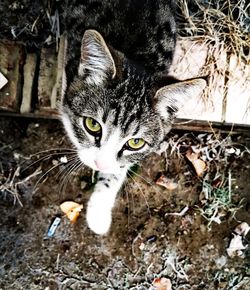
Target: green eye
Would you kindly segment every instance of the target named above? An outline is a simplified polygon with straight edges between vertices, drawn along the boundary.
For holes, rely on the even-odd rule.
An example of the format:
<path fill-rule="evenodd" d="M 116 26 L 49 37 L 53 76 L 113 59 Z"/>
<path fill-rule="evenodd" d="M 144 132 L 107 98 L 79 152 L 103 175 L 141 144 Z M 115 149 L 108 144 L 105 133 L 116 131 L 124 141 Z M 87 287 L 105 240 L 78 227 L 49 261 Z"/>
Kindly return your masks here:
<path fill-rule="evenodd" d="M 101 131 L 101 125 L 94 119 L 90 117 L 84 117 L 83 122 L 84 126 L 88 133 L 92 135 L 96 135 L 100 133 Z"/>
<path fill-rule="evenodd" d="M 126 143 L 129 150 L 138 150 L 142 148 L 146 143 L 142 138 L 133 138 L 129 140 L 128 139 L 127 143 Z"/>

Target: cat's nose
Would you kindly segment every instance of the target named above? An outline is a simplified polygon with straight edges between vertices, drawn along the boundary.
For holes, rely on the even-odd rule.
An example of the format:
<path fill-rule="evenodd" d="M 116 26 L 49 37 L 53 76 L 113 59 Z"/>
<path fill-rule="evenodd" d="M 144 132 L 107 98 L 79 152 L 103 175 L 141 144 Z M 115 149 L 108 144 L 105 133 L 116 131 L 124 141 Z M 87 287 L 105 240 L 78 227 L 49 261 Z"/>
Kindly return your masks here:
<path fill-rule="evenodd" d="M 108 169 L 109 167 L 109 165 L 104 163 L 105 162 L 98 160 L 96 160 L 94 161 L 95 165 L 99 171 L 104 171 Z"/>

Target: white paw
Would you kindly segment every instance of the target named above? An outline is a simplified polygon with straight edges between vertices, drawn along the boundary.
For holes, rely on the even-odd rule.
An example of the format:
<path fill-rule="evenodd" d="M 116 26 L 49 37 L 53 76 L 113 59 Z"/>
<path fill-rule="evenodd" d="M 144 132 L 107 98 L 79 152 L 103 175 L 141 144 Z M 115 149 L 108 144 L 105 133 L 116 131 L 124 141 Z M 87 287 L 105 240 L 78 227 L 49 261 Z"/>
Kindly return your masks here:
<path fill-rule="evenodd" d="M 112 208 L 105 206 L 105 202 L 104 204 L 102 200 L 94 199 L 96 198 L 91 198 L 88 204 L 86 216 L 87 222 L 90 229 L 97 234 L 102 235 L 107 233 L 111 225 L 112 219 Z"/>

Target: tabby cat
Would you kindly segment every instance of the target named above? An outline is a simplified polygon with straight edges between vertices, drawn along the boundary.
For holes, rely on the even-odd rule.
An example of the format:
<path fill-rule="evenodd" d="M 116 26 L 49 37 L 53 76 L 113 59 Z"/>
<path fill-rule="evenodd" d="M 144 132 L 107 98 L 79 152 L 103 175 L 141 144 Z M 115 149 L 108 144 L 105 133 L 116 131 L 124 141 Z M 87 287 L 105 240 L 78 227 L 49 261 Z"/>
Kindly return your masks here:
<path fill-rule="evenodd" d="M 174 1 L 168 0 L 109 0 L 105 1 L 97 0 L 68 1 L 65 15 L 66 37 L 65 75 L 64 79 L 65 83 L 61 109 L 63 122 L 68 135 L 77 150 L 80 160 L 86 165 L 99 172 L 98 180 L 87 206 L 87 222 L 90 229 L 98 234 L 106 234 L 110 228 L 112 219 L 112 212 L 117 194 L 123 183 L 129 168 L 157 149 L 170 129 L 173 120 L 178 110 L 188 99 L 191 95 L 200 93 L 205 86 L 205 80 L 199 79 L 172 83 L 167 74 L 173 56 L 176 39 L 176 26 L 174 16 Z"/>

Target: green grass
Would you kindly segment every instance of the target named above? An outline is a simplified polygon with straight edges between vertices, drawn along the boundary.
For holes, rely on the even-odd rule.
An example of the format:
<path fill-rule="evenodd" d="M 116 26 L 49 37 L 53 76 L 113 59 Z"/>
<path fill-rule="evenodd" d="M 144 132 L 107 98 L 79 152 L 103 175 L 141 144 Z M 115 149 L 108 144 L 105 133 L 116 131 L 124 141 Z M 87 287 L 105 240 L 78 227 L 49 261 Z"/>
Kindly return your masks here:
<path fill-rule="evenodd" d="M 213 186 L 212 184 L 206 181 L 202 181 L 202 192 L 204 196 L 203 205 L 198 207 L 198 209 L 201 214 L 208 222 L 208 228 L 211 228 L 211 224 L 214 222 L 220 223 L 222 218 L 229 215 L 229 218 L 234 218 L 236 213 L 241 207 L 241 202 L 237 205 L 232 201 L 232 197 L 233 193 L 232 194 L 231 186 L 226 186 L 222 185 L 218 187 Z"/>

